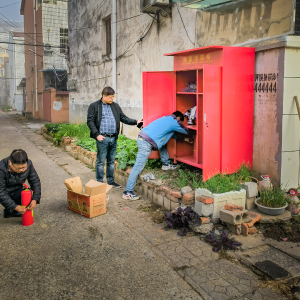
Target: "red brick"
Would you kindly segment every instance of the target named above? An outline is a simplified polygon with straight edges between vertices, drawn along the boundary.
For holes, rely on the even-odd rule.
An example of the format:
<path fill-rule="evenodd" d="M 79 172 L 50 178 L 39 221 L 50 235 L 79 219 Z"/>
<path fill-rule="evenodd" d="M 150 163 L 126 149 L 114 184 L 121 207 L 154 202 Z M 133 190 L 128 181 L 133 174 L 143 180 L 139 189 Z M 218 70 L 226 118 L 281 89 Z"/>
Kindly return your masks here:
<path fill-rule="evenodd" d="M 202 224 L 206 224 L 210 223 L 210 218 L 207 218 L 204 217 L 200 218 L 202 222 Z"/>
<path fill-rule="evenodd" d="M 165 194 L 167 195 L 165 196 L 173 202 L 179 203 L 179 199 L 169 194 Z"/>
<path fill-rule="evenodd" d="M 128 168 L 126 171 L 127 174 L 129 175 L 131 173 L 132 169 L 133 168 Z"/>
<path fill-rule="evenodd" d="M 241 206 L 236 205 L 232 204 L 226 204 L 225 207 L 226 210 L 233 211 L 243 211 L 243 207 Z"/>
<path fill-rule="evenodd" d="M 68 138 L 64 139 L 64 143 L 65 145 L 69 145 L 71 143 L 71 139 L 66 139 Z"/>
<path fill-rule="evenodd" d="M 195 192 L 193 191 L 194 192 L 190 192 L 183 195 L 183 202 L 187 205 L 193 204 L 195 200 Z"/>
<path fill-rule="evenodd" d="M 162 186 L 163 191 L 167 192 L 165 193 L 167 194 L 171 194 L 171 190 L 167 187 L 166 186 Z"/>
<path fill-rule="evenodd" d="M 171 195 L 176 198 L 181 198 L 182 196 L 181 192 L 171 191 Z"/>
<path fill-rule="evenodd" d="M 242 226 L 242 234 L 246 236 L 248 236 L 249 232 L 249 229 L 247 225 L 246 224 L 248 223 L 243 223 Z"/>
<path fill-rule="evenodd" d="M 204 204 L 210 204 L 214 203 L 214 199 L 209 197 L 199 196 L 197 196 L 196 201 L 201 202 Z"/>
<path fill-rule="evenodd" d="M 153 189 L 154 187 L 152 184 L 148 183 L 147 184 L 148 188 Z"/>
<path fill-rule="evenodd" d="M 256 227 L 252 227 L 248 228 L 248 233 L 250 234 L 254 234 L 258 233 L 258 231 Z"/>
<path fill-rule="evenodd" d="M 251 219 L 251 222 L 245 223 L 248 227 L 248 228 L 253 227 L 255 223 L 259 221 L 261 217 L 261 215 L 255 212 L 252 212 L 250 211 L 248 212 Z"/>

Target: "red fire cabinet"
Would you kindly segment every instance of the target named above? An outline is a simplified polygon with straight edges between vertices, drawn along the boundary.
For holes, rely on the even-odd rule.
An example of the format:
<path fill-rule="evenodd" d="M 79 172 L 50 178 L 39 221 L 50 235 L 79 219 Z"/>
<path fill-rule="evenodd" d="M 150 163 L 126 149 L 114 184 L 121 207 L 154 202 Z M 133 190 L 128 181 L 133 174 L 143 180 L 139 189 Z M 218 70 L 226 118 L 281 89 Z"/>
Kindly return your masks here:
<path fill-rule="evenodd" d="M 219 172 L 233 173 L 243 162 L 249 163 L 252 167 L 253 141 L 254 82 L 255 54 L 255 49 L 244 47 L 211 46 L 168 54 L 164 56 L 174 56 L 174 71 L 164 72 L 143 72 L 143 110 L 144 126 L 158 118 L 178 110 L 184 113 L 190 108 L 197 106 L 197 116 L 196 125 L 188 125 L 185 117 L 184 125 L 194 131 L 195 136 L 193 145 L 182 141 L 169 140 L 168 147 L 170 158 L 202 169 L 204 181 Z M 183 92 L 188 82 L 196 82 L 197 90 L 192 93 Z M 156 150 L 151 157 L 160 157 Z"/>

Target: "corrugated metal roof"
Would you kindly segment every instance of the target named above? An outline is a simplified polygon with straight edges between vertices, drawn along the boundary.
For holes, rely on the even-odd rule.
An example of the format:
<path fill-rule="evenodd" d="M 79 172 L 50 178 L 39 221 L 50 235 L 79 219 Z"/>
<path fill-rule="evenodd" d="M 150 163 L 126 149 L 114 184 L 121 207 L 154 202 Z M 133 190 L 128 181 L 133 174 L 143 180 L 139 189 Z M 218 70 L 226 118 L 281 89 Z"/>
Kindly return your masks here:
<path fill-rule="evenodd" d="M 182 5 L 183 6 L 187 8 L 199 9 L 203 9 L 218 5 L 226 3 L 233 2 L 237 1 L 238 0 L 172 0 L 173 3 L 181 3 Z"/>

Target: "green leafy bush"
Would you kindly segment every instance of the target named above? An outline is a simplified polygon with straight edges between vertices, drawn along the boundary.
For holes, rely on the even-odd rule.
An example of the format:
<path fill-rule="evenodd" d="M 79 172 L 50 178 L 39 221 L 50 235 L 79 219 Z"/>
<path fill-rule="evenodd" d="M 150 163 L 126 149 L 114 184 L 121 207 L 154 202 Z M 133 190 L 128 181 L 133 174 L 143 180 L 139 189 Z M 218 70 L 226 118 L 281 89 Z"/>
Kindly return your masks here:
<path fill-rule="evenodd" d="M 274 187 L 272 190 L 265 190 L 262 192 L 260 192 L 260 198 L 261 199 L 257 200 L 258 204 L 262 205 L 262 206 L 274 208 L 284 207 L 287 204 L 288 200 L 284 190 L 282 190 L 281 187 L 277 188 Z"/>
<path fill-rule="evenodd" d="M 83 139 L 78 139 L 78 140 L 75 144 L 82 147 L 83 148 L 88 150 L 92 152 L 97 152 L 97 147 L 96 140 L 91 138 L 81 138 Z"/>
<path fill-rule="evenodd" d="M 118 160 L 118 169 L 125 169 L 127 165 L 132 165 L 135 163 L 137 155 L 138 150 L 137 143 L 135 140 L 130 139 L 123 135 L 119 135 L 117 146 L 117 153 L 116 157 Z"/>
<path fill-rule="evenodd" d="M 205 182 L 201 182 L 200 187 L 203 188 L 210 190 L 213 193 L 224 193 L 232 191 L 241 191 L 243 182 L 251 181 L 251 173 L 249 169 L 248 165 L 247 165 L 243 163 L 236 173 L 228 174 L 224 173 L 220 173 L 215 175 L 206 181 Z"/>

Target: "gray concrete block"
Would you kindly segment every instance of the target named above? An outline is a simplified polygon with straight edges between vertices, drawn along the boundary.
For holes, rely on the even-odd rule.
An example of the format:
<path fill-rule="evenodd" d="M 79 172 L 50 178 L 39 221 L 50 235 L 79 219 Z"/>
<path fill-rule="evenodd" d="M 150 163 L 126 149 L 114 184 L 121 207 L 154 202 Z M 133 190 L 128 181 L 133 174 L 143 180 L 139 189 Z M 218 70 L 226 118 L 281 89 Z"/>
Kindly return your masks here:
<path fill-rule="evenodd" d="M 258 193 L 257 183 L 253 182 L 246 182 L 243 187 L 246 191 L 246 197 L 249 198 L 255 197 L 259 194 Z"/>
<path fill-rule="evenodd" d="M 229 230 L 230 231 L 235 234 L 238 235 L 240 235 L 242 232 L 242 226 L 241 224 L 237 225 L 228 224 L 227 222 L 227 226 Z"/>
<path fill-rule="evenodd" d="M 204 204 L 201 202 L 195 201 L 195 207 L 194 209 L 196 213 L 200 216 L 205 216 L 207 217 L 213 214 L 214 204 Z"/>
<path fill-rule="evenodd" d="M 251 210 L 255 208 L 256 206 L 255 201 L 256 197 L 251 197 L 253 198 L 246 198 L 246 208 L 247 210 Z"/>
<path fill-rule="evenodd" d="M 65 146 L 65 151 L 70 152 L 71 151 L 71 147 L 69 146 Z"/>
<path fill-rule="evenodd" d="M 245 211 L 237 211 L 221 210 L 220 213 L 220 219 L 228 224 L 236 225 L 249 222 L 251 221 L 248 211 L 244 210 Z"/>
<path fill-rule="evenodd" d="M 169 203 L 171 203 L 170 208 L 171 212 L 172 211 L 178 208 L 180 204 L 172 201 Z"/>
<path fill-rule="evenodd" d="M 152 201 L 153 199 L 153 190 L 152 189 L 148 189 L 147 198 Z"/>
<path fill-rule="evenodd" d="M 164 207 L 168 210 L 170 211 L 171 209 L 171 200 L 166 197 L 165 196 L 163 200 L 164 202 Z"/>
<path fill-rule="evenodd" d="M 157 204 L 163 207 L 164 205 L 164 197 L 158 194 L 157 197 Z"/>
<path fill-rule="evenodd" d="M 148 187 L 146 183 L 143 183 L 142 186 L 143 191 L 143 195 L 147 197 L 148 193 Z"/>
<path fill-rule="evenodd" d="M 153 192 L 152 201 L 157 204 L 158 204 L 158 198 L 157 200 L 158 194 L 155 192 Z"/>
<path fill-rule="evenodd" d="M 190 186 L 186 186 L 182 188 L 181 189 L 182 196 L 183 195 L 187 193 L 192 192 L 192 188 Z"/>

